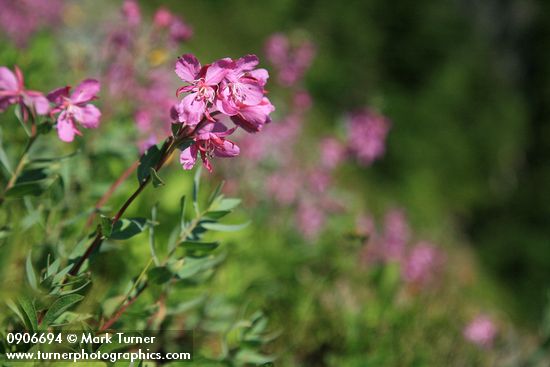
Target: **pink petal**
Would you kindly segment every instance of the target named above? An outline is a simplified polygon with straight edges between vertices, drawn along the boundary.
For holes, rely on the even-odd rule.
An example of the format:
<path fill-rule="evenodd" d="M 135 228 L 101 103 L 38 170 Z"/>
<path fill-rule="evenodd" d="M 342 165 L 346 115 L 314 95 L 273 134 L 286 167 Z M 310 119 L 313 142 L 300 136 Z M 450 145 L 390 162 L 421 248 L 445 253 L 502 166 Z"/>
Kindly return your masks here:
<path fill-rule="evenodd" d="M 75 134 L 80 134 L 74 125 L 74 123 L 71 119 L 66 112 L 62 112 L 59 116 L 57 121 L 57 125 L 58 135 L 60 139 L 65 142 L 73 142 Z"/>
<path fill-rule="evenodd" d="M 176 73 L 183 81 L 191 83 L 191 82 L 195 81 L 196 78 L 201 69 L 201 65 L 197 58 L 192 54 L 185 54 L 178 58 L 176 63 L 175 70 Z"/>
<path fill-rule="evenodd" d="M 231 69 L 232 62 L 229 58 L 225 58 L 215 62 L 208 66 L 205 76 L 205 83 L 208 85 L 214 85 L 220 83 Z"/>
<path fill-rule="evenodd" d="M 66 86 L 64 87 L 60 87 L 51 91 L 47 95 L 48 100 L 57 105 L 61 105 L 63 101 L 63 97 L 68 97 L 69 95 L 70 87 Z"/>
<path fill-rule="evenodd" d="M 195 145 L 194 144 L 182 151 L 180 155 L 180 162 L 182 165 L 183 169 L 188 170 L 192 169 L 195 163 L 196 163 L 197 149 Z"/>
<path fill-rule="evenodd" d="M 269 72 L 265 69 L 255 69 L 257 70 L 250 71 L 247 75 L 255 79 L 259 82 L 261 86 L 265 86 L 269 77 Z"/>
<path fill-rule="evenodd" d="M 100 110 L 95 106 L 91 104 L 87 104 L 86 106 L 82 107 L 76 107 L 74 110 L 74 117 L 83 127 L 88 128 L 97 128 L 99 125 L 99 120 L 101 116 Z"/>
<path fill-rule="evenodd" d="M 87 79 L 83 81 L 76 87 L 71 95 L 71 101 L 76 104 L 88 102 L 96 97 L 99 92 L 100 88 L 100 82 L 94 79 Z"/>
<path fill-rule="evenodd" d="M 229 87 L 230 86 L 226 85 L 221 88 L 218 94 L 218 98 L 216 98 L 216 106 L 219 111 L 229 116 L 232 116 L 237 114 L 239 110 L 234 102 L 231 97 L 231 92 Z"/>
<path fill-rule="evenodd" d="M 240 89 L 243 96 L 242 98 L 242 102 L 247 105 L 256 105 L 261 103 L 264 95 L 264 91 L 262 86 L 254 79 L 246 78 L 241 78 L 240 83 L 237 85 Z"/>
<path fill-rule="evenodd" d="M 30 102 L 34 108 L 34 109 L 38 115 L 45 115 L 49 112 L 50 108 L 50 105 L 48 99 L 41 94 L 36 94 L 38 95 L 34 95 L 28 96 Z"/>
<path fill-rule="evenodd" d="M 252 70 L 258 65 L 259 61 L 258 57 L 255 55 L 252 54 L 244 56 L 236 61 L 236 71 L 240 73 L 247 71 L 251 71 Z"/>
<path fill-rule="evenodd" d="M 0 90 L 15 91 L 19 90 L 18 89 L 18 82 L 14 73 L 6 67 L 0 67 Z"/>
<path fill-rule="evenodd" d="M 261 130 L 264 124 L 270 122 L 269 114 L 274 111 L 274 107 L 267 98 L 264 98 L 261 104 L 254 106 L 247 106 L 241 107 L 239 114 L 233 117 L 232 118 L 235 123 L 240 126 L 244 129 L 249 132 L 257 132 Z"/>
<path fill-rule="evenodd" d="M 202 100 L 196 100 L 197 93 L 191 93 L 182 99 L 179 105 L 179 121 L 186 123 L 191 126 L 195 125 L 201 121 L 203 117 L 204 113 L 206 109 L 206 103 Z"/>
<path fill-rule="evenodd" d="M 223 141 L 222 145 L 216 145 L 214 152 L 216 156 L 221 157 L 233 157 L 239 155 L 240 151 L 239 147 L 234 143 L 228 140 L 223 140 Z"/>

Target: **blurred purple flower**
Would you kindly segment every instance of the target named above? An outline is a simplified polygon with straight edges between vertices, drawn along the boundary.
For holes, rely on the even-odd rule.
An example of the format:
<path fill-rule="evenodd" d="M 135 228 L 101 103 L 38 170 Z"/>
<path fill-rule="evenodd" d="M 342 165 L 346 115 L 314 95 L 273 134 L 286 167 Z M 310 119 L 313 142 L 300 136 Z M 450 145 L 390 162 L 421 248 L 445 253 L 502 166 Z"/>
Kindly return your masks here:
<path fill-rule="evenodd" d="M 268 38 L 265 44 L 265 52 L 268 59 L 278 70 L 278 82 L 285 86 L 291 86 L 295 84 L 302 78 L 304 73 L 310 66 L 314 58 L 316 51 L 314 45 L 307 40 L 303 40 L 294 47 L 292 47 L 288 38 L 284 34 L 277 33 Z"/>
<path fill-rule="evenodd" d="M 321 164 L 325 167 L 329 169 L 334 169 L 344 160 L 346 152 L 345 147 L 335 138 L 326 138 L 321 141 Z"/>
<path fill-rule="evenodd" d="M 24 47 L 32 34 L 43 27 L 53 25 L 58 23 L 64 4 L 64 0 L 0 0 L 0 30 L 13 40 L 17 46 Z"/>
<path fill-rule="evenodd" d="M 122 12 L 128 24 L 132 26 L 136 26 L 140 24 L 141 20 L 141 11 L 138 4 L 135 0 L 125 0 L 122 7 Z"/>
<path fill-rule="evenodd" d="M 99 125 L 99 120 L 101 116 L 100 110 L 89 102 L 97 98 L 100 88 L 100 83 L 94 79 L 86 79 L 77 86 L 71 94 L 69 86 L 56 89 L 48 94 L 48 99 L 56 105 L 51 112 L 52 115 L 59 113 L 57 120 L 57 125 L 58 135 L 61 140 L 67 142 L 73 141 L 75 134 L 82 135 L 77 128 L 76 121 L 84 128 L 97 128 Z"/>
<path fill-rule="evenodd" d="M 403 277 L 406 282 L 415 284 L 421 286 L 425 286 L 432 282 L 435 278 L 435 276 L 443 260 L 442 254 L 438 248 L 426 242 L 421 242 L 413 247 L 405 261 L 403 271 Z"/>
<path fill-rule="evenodd" d="M 383 245 L 383 256 L 388 260 L 394 260 L 399 261 L 403 259 L 405 248 L 410 236 L 410 232 L 407 219 L 403 210 L 397 209 L 393 209 L 386 213 L 384 221 L 384 233 L 382 241 Z"/>
<path fill-rule="evenodd" d="M 488 316 L 484 315 L 479 315 L 468 324 L 465 328 L 463 332 L 464 337 L 469 341 L 480 347 L 485 348 L 489 348 L 491 347 L 498 332 L 497 328 L 493 322 Z"/>
<path fill-rule="evenodd" d="M 295 173 L 287 173 L 289 172 L 283 174 L 279 173 L 275 173 L 271 175 L 267 178 L 267 192 L 272 196 L 274 200 L 285 206 L 293 203 L 296 199 L 298 191 L 300 187 L 299 179 L 299 175 Z"/>
<path fill-rule="evenodd" d="M 365 109 L 351 114 L 348 120 L 348 144 L 350 149 L 361 163 L 365 165 L 369 165 L 382 156 L 385 152 L 385 140 L 390 128 L 390 122 L 384 117 L 369 109 Z"/>
<path fill-rule="evenodd" d="M 31 111 L 35 112 L 40 115 L 44 115 L 48 113 L 50 107 L 48 101 L 41 92 L 25 89 L 23 75 L 20 69 L 15 65 L 15 73 L 6 67 L 2 66 L 0 69 L 0 112 L 2 112 L 10 105 L 15 104 L 19 104 L 22 108 L 23 115 L 23 119 L 26 120 L 28 111 L 23 108 L 24 106 Z"/>
<path fill-rule="evenodd" d="M 322 230 L 326 220 L 325 212 L 314 205 L 306 201 L 302 201 L 298 207 L 297 216 L 297 221 L 298 227 L 302 233 L 307 239 L 312 240 L 316 238 Z"/>

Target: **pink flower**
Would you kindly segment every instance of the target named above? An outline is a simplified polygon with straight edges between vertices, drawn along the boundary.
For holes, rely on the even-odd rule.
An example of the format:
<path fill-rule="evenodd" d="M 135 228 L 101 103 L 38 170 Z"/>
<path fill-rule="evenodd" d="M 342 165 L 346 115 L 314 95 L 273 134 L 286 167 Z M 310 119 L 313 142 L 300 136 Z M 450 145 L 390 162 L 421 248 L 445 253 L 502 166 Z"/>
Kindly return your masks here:
<path fill-rule="evenodd" d="M 96 98 L 100 88 L 100 84 L 97 80 L 91 79 L 86 79 L 77 86 L 71 94 L 69 86 L 56 89 L 48 94 L 48 99 L 56 105 L 51 114 L 59 113 L 57 120 L 57 125 L 58 135 L 61 140 L 67 142 L 73 141 L 75 134 L 81 135 L 81 132 L 77 129 L 76 122 L 85 128 L 97 128 L 99 125 L 99 121 L 101 114 L 100 110 L 95 106 L 88 103 Z"/>
<path fill-rule="evenodd" d="M 329 169 L 333 169 L 341 163 L 345 157 L 345 148 L 337 139 L 333 138 L 326 138 L 321 141 L 321 161 L 322 165 Z"/>
<path fill-rule="evenodd" d="M 436 247 L 426 242 L 421 242 L 414 247 L 405 261 L 403 272 L 403 277 L 406 282 L 417 284 L 423 287 L 433 281 L 437 271 L 443 260 L 442 255 Z"/>
<path fill-rule="evenodd" d="M 141 21 L 141 12 L 139 6 L 135 0 L 125 0 L 122 7 L 122 12 L 127 21 L 130 25 L 134 26 L 138 25 Z"/>
<path fill-rule="evenodd" d="M 323 228 L 325 223 L 326 217 L 322 209 L 318 208 L 310 203 L 303 202 L 298 206 L 297 218 L 297 222 L 298 226 L 302 233 L 307 239 L 312 240 L 316 238 Z"/>
<path fill-rule="evenodd" d="M 234 116 L 233 121 L 244 129 L 249 132 L 258 132 L 264 125 L 270 121 L 269 115 L 275 108 L 265 96 L 264 87 L 268 78 L 268 72 L 264 69 L 255 69 L 259 62 L 258 58 L 254 55 L 248 55 L 235 61 L 226 76 L 224 81 L 220 86 L 216 105 L 219 111 L 229 116 Z"/>
<path fill-rule="evenodd" d="M 352 114 L 348 121 L 348 142 L 350 149 L 356 156 L 359 161 L 365 165 L 369 165 L 382 156 L 385 152 L 385 142 L 387 134 L 390 128 L 390 122 L 384 117 L 370 110 L 366 109 Z"/>
<path fill-rule="evenodd" d="M 214 104 L 218 85 L 225 77 L 231 66 L 231 59 L 222 59 L 203 67 L 193 54 L 186 54 L 178 58 L 175 70 L 176 74 L 185 82 L 190 85 L 178 88 L 177 94 L 190 92 L 178 105 L 179 121 L 194 126 L 200 122 L 205 114 L 211 120 L 207 109 Z"/>
<path fill-rule="evenodd" d="M 212 123 L 208 123 L 195 134 L 193 143 L 181 152 L 180 157 L 180 162 L 185 170 L 191 170 L 195 164 L 197 156 L 199 152 L 204 166 L 211 172 L 212 168 L 208 158 L 213 156 L 222 157 L 233 157 L 238 155 L 240 151 L 238 146 L 225 138 L 232 133 L 235 129 L 229 129 L 219 121 Z"/>
<path fill-rule="evenodd" d="M 193 34 L 193 28 L 181 19 L 175 17 L 171 24 L 169 29 L 169 33 L 170 39 L 174 42 L 184 42 L 192 38 Z"/>
<path fill-rule="evenodd" d="M 294 47 L 291 47 L 289 40 L 285 35 L 279 34 L 274 34 L 266 41 L 265 48 L 266 55 L 269 60 L 278 70 L 278 81 L 285 86 L 291 86 L 297 83 L 303 76 L 306 70 L 310 67 L 316 52 L 314 45 L 307 40 L 303 40 Z"/>
<path fill-rule="evenodd" d="M 288 173 L 288 172 L 284 174 L 280 173 L 273 174 L 267 178 L 267 190 L 270 195 L 278 202 L 283 205 L 289 205 L 295 201 L 298 192 L 300 188 L 300 176 L 297 174 L 292 172 Z"/>
<path fill-rule="evenodd" d="M 174 17 L 172 13 L 167 9 L 165 7 L 161 7 L 155 12 L 153 20 L 154 24 L 154 25 L 160 28 L 165 28 L 169 27 L 172 22 Z"/>
<path fill-rule="evenodd" d="M 64 4 L 63 0 L 0 0 L 0 34 L 6 35 L 12 39 L 18 47 L 24 47 L 32 34 L 43 27 L 59 24 L 59 19 L 63 13 L 63 8 Z"/>
<path fill-rule="evenodd" d="M 399 261 L 403 259 L 406 244 L 409 240 L 410 235 L 410 231 L 406 216 L 403 210 L 395 209 L 390 211 L 385 215 L 384 230 L 384 235 L 382 240 L 383 246 L 383 254 L 386 259 Z"/>
<path fill-rule="evenodd" d="M 464 337 L 469 341 L 475 344 L 480 347 L 485 348 L 490 348 L 498 332 L 497 328 L 493 322 L 488 316 L 484 315 L 479 315 L 467 325 L 463 332 Z"/>
<path fill-rule="evenodd" d="M 9 105 L 16 104 L 20 105 L 24 114 L 24 119 L 26 119 L 27 110 L 23 109 L 23 105 L 29 110 L 35 112 L 40 115 L 44 115 L 48 113 L 50 107 L 47 99 L 46 99 L 41 92 L 25 89 L 23 75 L 20 69 L 15 65 L 15 73 L 3 66 L 0 69 L 0 112 L 3 112 Z"/>

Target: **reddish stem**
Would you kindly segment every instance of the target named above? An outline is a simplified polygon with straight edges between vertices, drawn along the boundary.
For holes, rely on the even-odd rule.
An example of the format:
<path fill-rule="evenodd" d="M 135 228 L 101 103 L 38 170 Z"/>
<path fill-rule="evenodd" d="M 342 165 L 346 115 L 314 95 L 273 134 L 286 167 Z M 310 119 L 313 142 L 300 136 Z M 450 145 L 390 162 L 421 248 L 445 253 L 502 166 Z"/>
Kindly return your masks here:
<path fill-rule="evenodd" d="M 136 170 L 139 165 L 139 160 L 137 160 L 126 170 L 122 174 L 110 187 L 96 203 L 94 207 L 95 210 L 89 216 L 85 225 L 85 228 L 89 228 L 92 224 L 96 216 L 98 211 L 110 198 L 121 184 Z"/>
<path fill-rule="evenodd" d="M 147 283 L 145 283 L 137 292 L 133 297 L 128 300 L 125 304 L 120 307 L 110 319 L 106 321 L 100 329 L 100 331 L 104 331 L 108 329 L 121 317 L 128 307 L 132 305 L 137 299 L 142 292 L 146 289 L 147 285 Z"/>

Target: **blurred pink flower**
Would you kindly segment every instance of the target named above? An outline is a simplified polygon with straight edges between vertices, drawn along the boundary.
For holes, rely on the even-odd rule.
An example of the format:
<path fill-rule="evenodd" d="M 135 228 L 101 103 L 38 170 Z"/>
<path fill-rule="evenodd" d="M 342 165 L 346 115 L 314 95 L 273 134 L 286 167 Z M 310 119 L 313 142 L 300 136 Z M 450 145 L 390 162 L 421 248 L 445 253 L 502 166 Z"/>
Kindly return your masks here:
<path fill-rule="evenodd" d="M 25 46 L 30 36 L 35 32 L 41 28 L 57 24 L 61 15 L 64 4 L 64 0 L 0 0 L 0 30 L 13 40 L 17 46 L 21 47 Z"/>
<path fill-rule="evenodd" d="M 423 286 L 427 285 L 433 281 L 438 270 L 443 260 L 443 256 L 438 248 L 426 242 L 421 242 L 413 247 L 405 261 L 403 269 L 403 277 L 406 282 Z"/>
<path fill-rule="evenodd" d="M 82 135 L 75 125 L 77 121 L 83 128 L 97 128 L 99 125 L 99 121 L 101 114 L 100 110 L 89 102 L 97 98 L 100 88 L 100 83 L 94 79 L 86 79 L 77 86 L 70 95 L 70 87 L 64 87 L 56 89 L 48 94 L 48 99 L 56 105 L 51 112 L 52 115 L 59 113 L 57 120 L 57 125 L 58 135 L 61 140 L 67 142 L 73 141 L 75 134 Z"/>
<path fill-rule="evenodd" d="M 385 152 L 385 140 L 390 128 L 390 122 L 384 117 L 369 109 L 352 113 L 348 119 L 348 144 L 350 149 L 361 163 L 365 165 L 369 165 L 382 156 Z"/>
<path fill-rule="evenodd" d="M 493 322 L 488 316 L 484 315 L 479 315 L 468 324 L 465 328 L 463 332 L 464 337 L 469 341 L 475 344 L 480 347 L 485 348 L 489 348 L 491 347 L 498 332 L 497 328 Z"/>
<path fill-rule="evenodd" d="M 386 213 L 384 221 L 384 232 L 382 240 L 384 257 L 388 260 L 394 260 L 399 261 L 403 259 L 405 249 L 410 237 L 410 232 L 407 219 L 403 210 L 397 209 L 393 209 Z"/>
<path fill-rule="evenodd" d="M 164 7 L 159 7 L 161 8 L 158 8 L 154 15 L 153 21 L 155 26 L 156 26 L 160 28 L 165 28 L 169 27 L 173 20 L 174 16 L 168 9 Z"/>
<path fill-rule="evenodd" d="M 170 26 L 169 31 L 170 40 L 174 42 L 184 42 L 192 38 L 193 34 L 193 28 L 188 24 L 180 18 L 176 18 L 172 22 Z"/>
<path fill-rule="evenodd" d="M 296 199 L 299 188 L 300 188 L 299 177 L 296 173 L 287 173 L 283 174 L 275 173 L 267 178 L 267 192 L 272 195 L 274 200 L 285 206 L 293 203 Z"/>
<path fill-rule="evenodd" d="M 187 170 L 192 169 L 196 161 L 197 156 L 199 152 L 204 166 L 211 172 L 212 168 L 208 158 L 213 156 L 222 157 L 233 157 L 238 155 L 240 151 L 239 147 L 234 142 L 224 139 L 231 134 L 235 128 L 229 129 L 223 124 L 218 122 L 212 123 L 209 122 L 196 133 L 194 137 L 194 142 L 180 153 L 180 162 L 183 168 Z"/>
<path fill-rule="evenodd" d="M 48 101 L 41 92 L 25 89 L 23 75 L 20 69 L 15 65 L 15 73 L 6 67 L 2 66 L 0 69 L 0 112 L 3 112 L 9 105 L 18 104 L 22 107 L 24 106 L 30 110 L 35 112 L 40 115 L 44 115 L 48 113 L 50 107 Z M 27 111 L 23 108 L 23 118 L 26 120 Z"/>
<path fill-rule="evenodd" d="M 321 141 L 321 164 L 325 167 L 329 169 L 334 169 L 344 160 L 346 152 L 344 145 L 335 138 L 326 138 Z"/>
<path fill-rule="evenodd" d="M 141 12 L 138 3 L 134 0 L 125 0 L 122 7 L 122 12 L 127 22 L 132 26 L 138 26 L 141 21 Z"/>
<path fill-rule="evenodd" d="M 307 239 L 312 240 L 316 238 L 322 230 L 326 220 L 326 217 L 324 212 L 311 203 L 302 200 L 298 208 L 297 217 L 297 221 L 298 227 L 302 233 Z"/>
<path fill-rule="evenodd" d="M 297 110 L 301 112 L 306 111 L 311 108 L 312 104 L 312 98 L 310 94 L 306 91 L 304 90 L 300 90 L 295 93 L 293 97 L 293 107 L 297 109 Z"/>
<path fill-rule="evenodd" d="M 265 44 L 265 52 L 268 59 L 278 70 L 278 81 L 285 86 L 291 86 L 297 83 L 303 76 L 305 72 L 310 66 L 314 58 L 316 52 L 315 47 L 310 41 L 303 40 L 292 48 L 287 36 L 277 33 L 268 38 Z"/>

